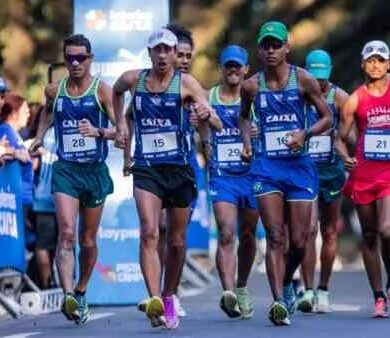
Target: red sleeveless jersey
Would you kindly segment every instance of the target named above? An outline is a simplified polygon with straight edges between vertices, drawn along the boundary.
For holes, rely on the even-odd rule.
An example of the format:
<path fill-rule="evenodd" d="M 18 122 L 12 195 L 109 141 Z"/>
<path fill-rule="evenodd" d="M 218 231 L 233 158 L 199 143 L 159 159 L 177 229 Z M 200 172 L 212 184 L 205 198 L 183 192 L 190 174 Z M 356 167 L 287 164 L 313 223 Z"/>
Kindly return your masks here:
<path fill-rule="evenodd" d="M 390 140 L 388 135 L 390 135 L 390 81 L 388 81 L 388 86 L 384 96 L 376 97 L 369 93 L 366 86 L 360 86 L 356 91 L 358 98 L 358 105 L 356 113 L 356 119 L 358 131 L 358 140 L 356 146 L 356 165 L 349 177 L 344 188 L 344 193 L 353 199 L 356 204 L 366 204 L 390 194 Z"/>

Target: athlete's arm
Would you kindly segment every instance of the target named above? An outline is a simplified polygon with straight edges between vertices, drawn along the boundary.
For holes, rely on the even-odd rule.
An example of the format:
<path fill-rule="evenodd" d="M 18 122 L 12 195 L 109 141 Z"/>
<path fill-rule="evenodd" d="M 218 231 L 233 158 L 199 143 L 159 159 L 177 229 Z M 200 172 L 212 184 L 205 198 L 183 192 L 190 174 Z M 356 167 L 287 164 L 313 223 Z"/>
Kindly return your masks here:
<path fill-rule="evenodd" d="M 339 135 L 342 140 L 346 143 L 348 143 L 350 133 L 354 124 L 355 118 L 355 113 L 357 109 L 359 101 L 358 96 L 356 92 L 354 92 L 347 100 L 342 108 L 341 113 L 341 119 L 339 129 Z"/>
<path fill-rule="evenodd" d="M 88 119 L 84 119 L 80 121 L 79 127 L 79 131 L 83 136 L 88 137 L 100 137 L 106 139 L 114 139 L 116 131 L 115 127 L 107 128 L 98 128 L 92 125 Z M 115 120 L 112 103 L 112 89 L 109 85 L 100 80 L 98 90 L 98 98 L 101 105 L 108 117 L 111 123 L 115 126 Z"/>
<path fill-rule="evenodd" d="M 308 72 L 298 67 L 298 76 L 300 89 L 305 98 L 314 105 L 320 117 L 318 121 L 312 126 L 309 129 L 291 132 L 287 133 L 288 138 L 286 144 L 289 147 L 294 150 L 298 150 L 302 148 L 307 138 L 313 135 L 318 135 L 332 127 L 332 115 L 327 103 L 321 91 L 318 81 L 313 78 Z"/>
<path fill-rule="evenodd" d="M 349 156 L 349 154 L 346 143 L 342 141 L 339 135 L 338 130 L 335 130 L 335 141 L 334 145 L 337 152 L 344 163 L 347 170 L 351 170 L 353 168 L 354 164 L 354 160 L 353 158 Z M 337 110 L 340 114 L 341 116 L 341 111 L 344 105 L 348 98 L 348 94 L 343 90 L 339 88 L 336 89 L 335 101 L 335 105 Z"/>
<path fill-rule="evenodd" d="M 32 155 L 36 152 L 41 145 L 43 140 L 43 137 L 47 130 L 50 125 L 51 119 L 52 117 L 50 113 L 50 109 L 52 109 L 59 85 L 58 82 L 54 84 L 48 84 L 45 88 L 44 92 L 45 96 L 45 103 L 39 117 L 38 129 L 34 140 L 31 144 L 29 150 Z"/>
<path fill-rule="evenodd" d="M 122 148 L 124 148 L 127 140 L 129 136 L 129 132 L 124 116 L 124 93 L 128 90 L 132 91 L 139 76 L 141 70 L 132 70 L 124 73 L 118 78 L 113 87 L 112 100 L 113 104 L 113 108 L 116 122 L 116 127 L 115 146 Z"/>
<path fill-rule="evenodd" d="M 258 75 L 256 74 L 249 79 L 244 81 L 241 90 L 241 107 L 239 119 L 239 124 L 240 132 L 243 142 L 243 148 L 241 156 L 244 161 L 250 161 L 252 156 L 251 135 L 252 134 L 251 129 L 251 109 L 253 101 L 255 96 L 258 91 Z"/>
<path fill-rule="evenodd" d="M 199 83 L 195 78 L 188 74 L 182 74 L 181 91 L 183 95 L 183 101 L 189 99 L 194 102 L 194 108 L 198 116 L 200 121 L 207 122 L 208 125 L 218 130 L 218 131 L 222 130 L 222 123 L 221 121 L 215 112 L 210 106 L 206 97 L 204 90 Z"/>

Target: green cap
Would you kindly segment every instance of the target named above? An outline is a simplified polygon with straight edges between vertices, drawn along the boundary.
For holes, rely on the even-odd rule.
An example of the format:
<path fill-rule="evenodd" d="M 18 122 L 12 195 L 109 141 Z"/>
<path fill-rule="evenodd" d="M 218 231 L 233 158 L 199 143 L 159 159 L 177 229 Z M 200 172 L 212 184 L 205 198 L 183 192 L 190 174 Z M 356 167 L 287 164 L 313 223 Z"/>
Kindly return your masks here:
<path fill-rule="evenodd" d="M 267 37 L 272 37 L 282 41 L 283 42 L 287 42 L 288 40 L 288 31 L 286 27 L 282 22 L 274 21 L 271 21 L 264 23 L 259 30 L 258 34 L 257 35 L 257 43 L 260 44 L 263 39 Z"/>

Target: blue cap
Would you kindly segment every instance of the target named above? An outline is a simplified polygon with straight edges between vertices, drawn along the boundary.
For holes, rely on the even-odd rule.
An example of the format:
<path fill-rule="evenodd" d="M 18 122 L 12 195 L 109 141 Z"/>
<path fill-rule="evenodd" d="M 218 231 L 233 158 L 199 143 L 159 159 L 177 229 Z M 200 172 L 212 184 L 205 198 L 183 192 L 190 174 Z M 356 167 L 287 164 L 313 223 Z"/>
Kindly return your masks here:
<path fill-rule="evenodd" d="M 5 92 L 9 89 L 8 88 L 5 81 L 1 76 L 0 79 L 0 92 Z"/>
<path fill-rule="evenodd" d="M 248 63 L 248 55 L 245 49 L 237 45 L 230 45 L 227 47 L 221 52 L 220 57 L 220 64 L 223 65 L 231 61 L 232 61 L 236 62 L 242 66 L 246 66 Z"/>
<path fill-rule="evenodd" d="M 316 79 L 328 80 L 330 78 L 332 67 L 332 61 L 330 55 L 326 51 L 322 50 L 313 50 L 307 55 L 306 60 L 306 64 L 305 69 Z"/>

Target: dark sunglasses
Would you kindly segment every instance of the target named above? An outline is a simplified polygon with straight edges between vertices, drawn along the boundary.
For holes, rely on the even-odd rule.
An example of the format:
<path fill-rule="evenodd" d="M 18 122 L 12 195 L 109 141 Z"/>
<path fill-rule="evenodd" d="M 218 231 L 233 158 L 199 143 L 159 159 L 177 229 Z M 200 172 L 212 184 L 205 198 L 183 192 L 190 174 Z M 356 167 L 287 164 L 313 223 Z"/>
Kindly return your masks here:
<path fill-rule="evenodd" d="M 267 51 L 271 49 L 277 50 L 282 48 L 284 44 L 282 41 L 266 41 L 260 44 L 260 48 Z"/>
<path fill-rule="evenodd" d="M 75 61 L 79 62 L 77 63 L 82 63 L 86 61 L 90 56 L 89 54 L 65 54 L 64 58 L 67 63 L 71 64 Z"/>

